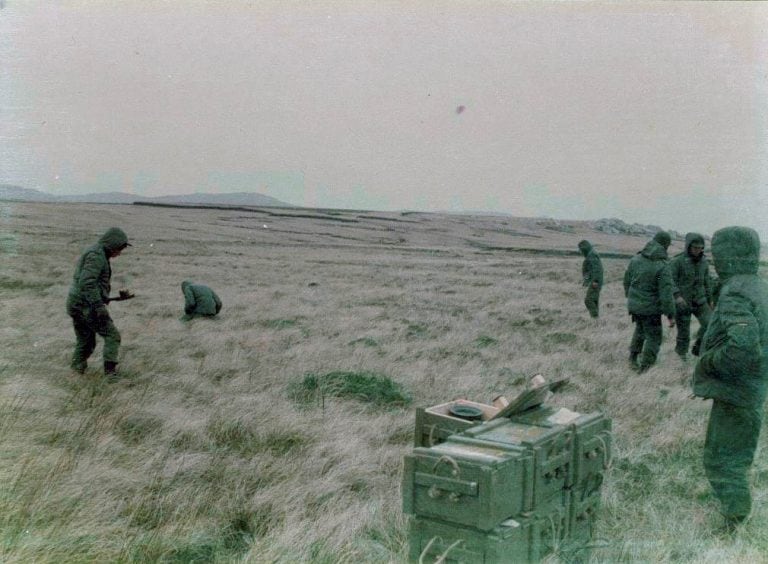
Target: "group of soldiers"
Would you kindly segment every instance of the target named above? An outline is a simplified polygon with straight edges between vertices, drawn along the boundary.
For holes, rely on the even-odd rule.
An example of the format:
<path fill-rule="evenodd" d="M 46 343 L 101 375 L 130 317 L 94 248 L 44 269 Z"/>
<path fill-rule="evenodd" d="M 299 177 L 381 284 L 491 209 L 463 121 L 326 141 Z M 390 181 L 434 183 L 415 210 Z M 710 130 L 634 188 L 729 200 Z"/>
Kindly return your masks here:
<path fill-rule="evenodd" d="M 667 232 L 660 231 L 630 261 L 622 280 L 628 309 L 635 326 L 629 349 L 630 368 L 639 373 L 645 372 L 656 362 L 662 338 L 662 316 L 667 316 L 670 328 L 677 326 L 676 353 L 685 361 L 689 352 L 691 316 L 697 317 L 700 327 L 690 353 L 698 358 L 693 373 L 693 396 L 713 400 L 706 433 L 703 457 L 705 473 L 720 504 L 726 531 L 733 532 L 750 514 L 752 505 L 748 476 L 753 460 L 761 427 L 763 406 L 768 390 L 768 284 L 758 276 L 760 245 L 758 234 L 748 227 L 728 227 L 715 232 L 711 241 L 711 253 L 718 279 L 714 283 L 710 277 L 704 239 L 699 233 L 687 233 L 685 240 L 685 249 L 669 261 L 666 253 L 672 239 Z M 587 289 L 585 304 L 591 316 L 597 318 L 599 314 L 599 293 L 604 281 L 601 259 L 587 240 L 577 244 L 584 257 L 582 268 L 583 282 Z"/>
<path fill-rule="evenodd" d="M 713 401 L 704 445 L 704 468 L 714 492 L 721 503 L 726 529 L 733 530 L 748 517 L 751 511 L 751 497 L 747 474 L 752 464 L 762 421 L 762 410 L 768 387 L 768 284 L 758 276 L 760 241 L 756 231 L 746 227 L 729 227 L 716 231 L 711 240 L 712 259 L 719 278 L 715 289 L 709 277 L 708 260 L 704 253 L 704 237 L 694 232 L 686 236 L 684 251 L 668 262 L 667 251 L 672 239 L 667 232 L 658 232 L 630 262 L 623 279 L 624 291 L 635 327 L 630 347 L 630 365 L 638 374 L 647 371 L 656 361 L 662 338 L 662 315 L 668 318 L 670 327 L 677 326 L 676 353 L 685 359 L 689 352 L 691 315 L 696 316 L 701 325 L 691 352 L 698 357 L 693 376 L 693 394 Z M 110 227 L 97 243 L 86 250 L 77 263 L 67 302 L 67 311 L 72 319 L 76 340 L 71 367 L 77 373 L 84 374 L 98 334 L 104 339 L 103 359 L 105 376 L 111 381 L 116 381 L 120 335 L 107 310 L 109 302 L 134 297 L 128 290 L 121 290 L 118 297 L 110 297 L 111 261 L 130 246 L 124 230 Z M 589 242 L 584 240 L 577 245 L 584 256 L 582 272 L 587 292 L 584 303 L 593 318 L 599 317 L 599 296 L 604 280 L 600 257 Z M 182 289 L 185 299 L 184 318 L 217 315 L 222 307 L 221 299 L 209 287 L 184 280 Z"/>
<path fill-rule="evenodd" d="M 656 363 L 662 339 L 662 315 L 668 318 L 670 328 L 677 327 L 677 335 L 675 351 L 684 362 L 688 359 L 689 348 L 692 355 L 699 356 L 702 340 L 707 328 L 714 305 L 715 283 L 711 279 L 708 260 L 704 253 L 705 242 L 703 236 L 697 233 L 688 233 L 685 238 L 685 250 L 668 260 L 667 251 L 671 243 L 671 236 L 666 231 L 660 231 L 631 260 L 624 274 L 623 283 L 627 306 L 635 327 L 629 350 L 629 365 L 635 372 L 643 373 Z M 599 294 L 604 282 L 602 261 L 589 241 L 583 240 L 577 245 L 584 256 L 582 268 L 583 284 L 588 288 L 584 302 L 592 318 L 599 318 Z M 692 349 L 690 345 L 692 315 L 699 321 L 699 328 Z"/>

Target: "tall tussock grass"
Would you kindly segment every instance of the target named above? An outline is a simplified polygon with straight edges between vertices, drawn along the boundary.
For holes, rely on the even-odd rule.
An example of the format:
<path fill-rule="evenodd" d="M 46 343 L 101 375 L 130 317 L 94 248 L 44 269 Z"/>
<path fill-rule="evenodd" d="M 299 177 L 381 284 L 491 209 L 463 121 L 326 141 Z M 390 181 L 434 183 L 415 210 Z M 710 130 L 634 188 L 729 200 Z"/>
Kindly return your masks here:
<path fill-rule="evenodd" d="M 0 334 L 0 562 L 403 562 L 407 553 L 407 519 L 400 510 L 401 459 L 413 443 L 414 407 L 434 405 L 459 397 L 485 402 L 500 394 L 514 396 L 532 374 L 571 379 L 550 402 L 580 412 L 603 410 L 614 422 L 615 451 L 603 488 L 603 508 L 592 553 L 593 562 L 760 562 L 768 551 L 768 466 L 762 444 L 754 468 L 755 511 L 750 523 L 732 539 L 711 534 L 720 521 L 700 461 L 709 403 L 690 397 L 691 364 L 682 364 L 673 353 L 673 334 L 667 330 L 658 365 L 639 377 L 625 366 L 631 330 L 620 283 L 627 260 L 607 257 L 600 321 L 590 320 L 583 303 L 577 242 L 586 237 L 607 253 L 632 255 L 646 240 L 600 234 L 575 221 L 568 231 L 544 230 L 535 220 L 416 214 L 378 214 L 375 221 L 347 211 L 337 215 L 357 222 L 320 222 L 309 217 L 272 217 L 264 230 L 264 215 L 239 211 L 164 209 L 147 207 L 2 203 L 0 236 L 3 265 L 0 287 L 5 323 Z M 114 224 L 125 229 L 134 246 L 113 262 L 113 288 L 130 287 L 137 298 L 109 306 L 122 338 L 120 382 L 110 385 L 101 378 L 101 343 L 83 376 L 68 371 L 74 335 L 63 306 L 78 253 Z M 225 305 L 219 318 L 182 322 L 182 279 L 211 285 Z M 566 563 L 575 555 L 561 551 L 546 560 Z M 503 249 L 534 249 L 538 255 Z"/>

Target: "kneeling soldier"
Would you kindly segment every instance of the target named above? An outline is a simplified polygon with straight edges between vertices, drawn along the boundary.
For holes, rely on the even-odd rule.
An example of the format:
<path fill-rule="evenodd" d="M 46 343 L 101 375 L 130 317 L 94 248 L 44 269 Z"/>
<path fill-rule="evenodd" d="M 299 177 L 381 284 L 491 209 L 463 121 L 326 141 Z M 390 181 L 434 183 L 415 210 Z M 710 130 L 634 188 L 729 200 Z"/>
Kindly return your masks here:
<path fill-rule="evenodd" d="M 219 297 L 212 289 L 207 286 L 193 283 L 189 280 L 182 282 L 181 286 L 185 300 L 185 318 L 190 319 L 196 316 L 214 316 L 218 314 L 222 307 L 222 303 Z"/>

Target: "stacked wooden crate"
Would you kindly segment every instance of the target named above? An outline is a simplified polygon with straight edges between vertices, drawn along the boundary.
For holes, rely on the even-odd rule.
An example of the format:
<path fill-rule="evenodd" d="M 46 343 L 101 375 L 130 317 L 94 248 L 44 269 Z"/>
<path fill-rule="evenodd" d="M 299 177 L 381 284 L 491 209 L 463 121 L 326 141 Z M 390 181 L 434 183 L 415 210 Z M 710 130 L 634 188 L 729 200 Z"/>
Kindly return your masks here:
<path fill-rule="evenodd" d="M 405 458 L 403 485 L 403 511 L 412 515 L 410 535 L 410 560 L 420 562 L 533 562 L 554 550 L 583 548 L 589 545 L 600 504 L 600 487 L 610 458 L 611 440 L 611 421 L 599 413 L 583 415 L 563 408 L 537 407 L 496 419 L 498 411 L 485 410 L 479 420 L 470 422 L 451 417 L 443 404 L 417 414 L 416 447 Z"/>

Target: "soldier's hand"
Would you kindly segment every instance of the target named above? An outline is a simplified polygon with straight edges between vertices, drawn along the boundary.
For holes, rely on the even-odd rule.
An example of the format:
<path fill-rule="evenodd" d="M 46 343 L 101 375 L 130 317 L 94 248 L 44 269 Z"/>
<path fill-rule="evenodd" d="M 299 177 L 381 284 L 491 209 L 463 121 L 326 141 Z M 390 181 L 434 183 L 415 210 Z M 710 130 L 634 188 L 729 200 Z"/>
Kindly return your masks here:
<path fill-rule="evenodd" d="M 682 296 L 679 296 L 675 298 L 676 305 L 682 308 L 686 308 L 689 306 L 688 305 L 686 301 Z"/>
<path fill-rule="evenodd" d="M 591 283 L 591 287 L 594 289 L 597 289 L 599 286 L 598 282 L 594 281 Z"/>

